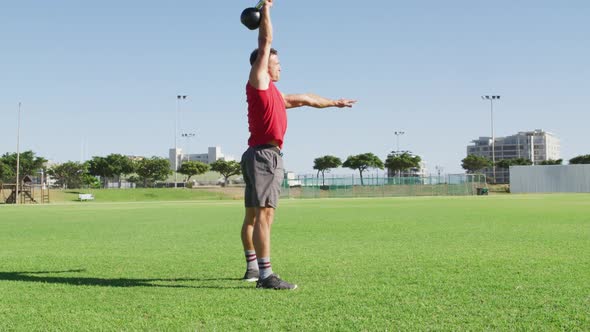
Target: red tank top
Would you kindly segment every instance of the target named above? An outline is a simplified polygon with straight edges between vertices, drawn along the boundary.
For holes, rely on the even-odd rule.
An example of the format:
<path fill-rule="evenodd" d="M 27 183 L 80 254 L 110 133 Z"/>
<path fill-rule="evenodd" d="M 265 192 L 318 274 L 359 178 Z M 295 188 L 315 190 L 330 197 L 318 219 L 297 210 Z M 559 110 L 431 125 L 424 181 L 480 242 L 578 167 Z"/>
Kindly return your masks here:
<path fill-rule="evenodd" d="M 250 135 L 248 142 L 249 147 L 265 144 L 273 140 L 277 142 L 282 150 L 284 136 L 287 128 L 287 119 L 285 102 L 282 95 L 272 81 L 267 90 L 258 90 L 248 83 L 246 88 L 246 92 L 248 105 L 248 119 Z"/>

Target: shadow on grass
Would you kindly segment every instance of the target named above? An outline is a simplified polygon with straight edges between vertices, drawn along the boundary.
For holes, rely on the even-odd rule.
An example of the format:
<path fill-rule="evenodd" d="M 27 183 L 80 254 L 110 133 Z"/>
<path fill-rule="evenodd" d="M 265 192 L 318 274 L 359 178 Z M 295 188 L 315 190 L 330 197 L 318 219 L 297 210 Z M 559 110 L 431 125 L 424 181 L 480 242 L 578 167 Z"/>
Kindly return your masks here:
<path fill-rule="evenodd" d="M 126 288 L 131 287 L 152 287 L 175 288 L 186 288 L 225 289 L 243 289 L 254 288 L 250 285 L 238 286 L 193 285 L 173 284 L 183 282 L 191 282 L 242 281 L 238 278 L 182 278 L 160 279 L 137 279 L 119 278 L 113 279 L 103 278 L 44 276 L 48 274 L 74 273 L 85 272 L 83 268 L 74 270 L 56 271 L 32 271 L 10 272 L 0 272 L 0 281 L 13 281 L 43 283 L 56 284 L 62 284 L 78 286 L 122 287 Z M 160 283 L 173 283 L 171 284 L 158 284 Z"/>

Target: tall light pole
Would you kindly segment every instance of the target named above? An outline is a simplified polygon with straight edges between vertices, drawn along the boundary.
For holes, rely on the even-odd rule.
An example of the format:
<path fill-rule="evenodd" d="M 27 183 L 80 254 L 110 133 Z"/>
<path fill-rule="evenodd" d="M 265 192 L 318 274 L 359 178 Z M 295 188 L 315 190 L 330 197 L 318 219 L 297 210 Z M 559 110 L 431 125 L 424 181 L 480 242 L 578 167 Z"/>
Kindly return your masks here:
<path fill-rule="evenodd" d="M 435 166 L 436 171 L 437 169 L 438 177 L 438 184 L 439 184 L 443 183 L 441 181 L 441 172 L 445 169 L 441 166 L 437 165 L 438 166 Z"/>
<path fill-rule="evenodd" d="M 177 185 L 178 157 L 178 115 L 180 111 L 180 104 L 181 100 L 186 100 L 187 96 L 185 95 L 177 95 L 177 105 L 175 117 L 175 130 L 174 134 L 175 154 L 174 169 L 175 179 L 174 188 L 177 188 Z"/>
<path fill-rule="evenodd" d="M 490 102 L 490 109 L 491 123 L 492 145 L 492 162 L 493 180 L 495 184 L 496 182 L 496 175 L 495 154 L 495 140 L 494 127 L 493 106 L 494 100 L 498 100 L 500 99 L 500 95 L 485 95 L 481 97 L 484 100 L 489 100 Z"/>
<path fill-rule="evenodd" d="M 397 148 L 396 152 L 400 153 L 398 152 L 400 151 L 399 144 L 399 136 L 403 135 L 406 133 L 402 131 L 395 131 L 394 134 L 396 137 L 397 144 Z"/>
<path fill-rule="evenodd" d="M 190 154 L 189 150 L 190 146 L 190 139 L 196 136 L 196 134 L 194 133 L 182 133 L 181 136 L 187 139 L 187 148 L 186 146 L 188 157 L 188 161 L 190 161 Z"/>
<path fill-rule="evenodd" d="M 20 162 L 20 129 L 21 107 L 21 102 L 19 102 L 18 105 L 18 110 L 17 131 L 17 141 L 16 152 L 17 156 L 16 165 L 16 187 L 15 204 L 18 205 L 20 196 L 19 193 Z"/>
<path fill-rule="evenodd" d="M 396 137 L 396 141 L 397 141 L 396 145 L 396 149 L 395 154 L 396 156 L 401 154 L 400 148 L 399 145 L 399 136 L 403 135 L 406 133 L 403 131 L 395 131 L 394 134 Z M 398 172 L 398 176 L 401 180 L 401 170 L 399 170 Z"/>

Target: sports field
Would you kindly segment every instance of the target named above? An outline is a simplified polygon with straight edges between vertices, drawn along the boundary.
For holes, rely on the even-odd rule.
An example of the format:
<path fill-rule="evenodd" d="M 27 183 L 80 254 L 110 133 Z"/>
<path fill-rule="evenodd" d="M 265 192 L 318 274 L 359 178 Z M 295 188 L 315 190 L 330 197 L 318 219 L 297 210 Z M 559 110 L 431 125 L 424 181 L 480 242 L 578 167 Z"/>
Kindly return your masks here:
<path fill-rule="evenodd" d="M 231 200 L 106 203 L 97 202 L 28 206 L 0 206 L 0 331 L 62 330 L 67 331 L 104 330 L 167 330 L 190 331 L 276 330 L 320 331 L 471 330 L 590 331 L 590 194 L 571 195 L 509 195 L 482 197 L 292 200 L 282 201 L 273 230 L 273 269 L 285 279 L 300 286 L 296 291 L 263 291 L 239 280 L 246 268 L 239 236 L 243 203 Z"/>

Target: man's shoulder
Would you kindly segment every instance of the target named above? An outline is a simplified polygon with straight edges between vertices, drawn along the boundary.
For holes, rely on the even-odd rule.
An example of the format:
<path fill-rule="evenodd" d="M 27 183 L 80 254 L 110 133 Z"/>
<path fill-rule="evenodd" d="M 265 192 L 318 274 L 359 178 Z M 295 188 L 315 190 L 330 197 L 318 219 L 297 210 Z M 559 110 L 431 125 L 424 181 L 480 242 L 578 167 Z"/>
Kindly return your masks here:
<path fill-rule="evenodd" d="M 272 83 L 271 81 L 271 84 L 269 84 L 268 88 L 258 88 L 255 86 L 249 81 L 248 81 L 246 85 L 246 88 L 247 92 L 253 92 L 251 93 L 262 92 L 270 91 L 274 88 L 275 90 L 276 88 Z"/>

